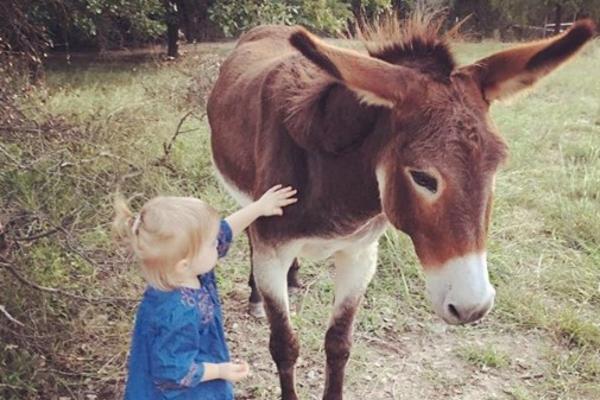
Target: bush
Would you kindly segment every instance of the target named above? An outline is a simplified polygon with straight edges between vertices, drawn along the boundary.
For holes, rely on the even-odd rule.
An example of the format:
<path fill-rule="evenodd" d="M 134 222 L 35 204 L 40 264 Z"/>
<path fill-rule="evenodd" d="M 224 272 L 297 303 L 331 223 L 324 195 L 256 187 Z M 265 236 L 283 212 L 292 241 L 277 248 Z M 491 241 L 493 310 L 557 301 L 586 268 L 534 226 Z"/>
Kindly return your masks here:
<path fill-rule="evenodd" d="M 276 0 L 272 1 L 264 0 L 244 0 L 240 1 L 232 0 L 215 1 L 209 10 L 210 19 L 219 26 L 226 37 L 233 37 L 250 28 L 262 24 L 284 24 L 288 25 L 299 24 L 306 26 L 314 30 L 329 34 L 334 34 L 344 29 L 352 15 L 349 4 L 345 1 L 333 0 Z"/>

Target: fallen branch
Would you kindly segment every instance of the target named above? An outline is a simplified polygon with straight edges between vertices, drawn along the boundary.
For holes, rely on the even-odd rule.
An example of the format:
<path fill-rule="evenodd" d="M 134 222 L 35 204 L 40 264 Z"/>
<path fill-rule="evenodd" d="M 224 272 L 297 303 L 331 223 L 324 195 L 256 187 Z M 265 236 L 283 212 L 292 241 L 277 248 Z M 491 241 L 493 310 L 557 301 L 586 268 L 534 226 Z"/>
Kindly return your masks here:
<path fill-rule="evenodd" d="M 0 305 L 0 312 L 2 312 L 10 321 L 15 323 L 20 326 L 24 326 L 24 324 L 19 321 L 10 314 L 6 309 L 4 305 Z"/>
<path fill-rule="evenodd" d="M 41 129 L 37 128 L 30 128 L 18 127 L 4 126 L 0 126 L 0 131 L 4 131 L 8 132 L 17 133 L 21 132 L 22 133 L 41 133 L 42 131 Z"/>
<path fill-rule="evenodd" d="M 75 299 L 85 301 L 91 303 L 110 303 L 116 301 L 134 302 L 138 300 L 126 297 L 114 297 L 92 298 L 75 294 L 59 288 L 48 287 L 40 285 L 27 279 L 22 275 L 7 261 L 2 257 L 0 257 L 0 266 L 10 272 L 17 280 L 26 285 L 40 291 L 54 294 L 63 295 Z"/>
<path fill-rule="evenodd" d="M 0 152 L 1 152 L 11 161 L 17 166 L 21 166 L 21 163 L 14 157 L 2 146 L 0 146 Z"/>
<path fill-rule="evenodd" d="M 534 373 L 536 374 L 524 375 L 519 378 L 523 380 L 539 379 L 544 377 L 544 373 Z"/>
<path fill-rule="evenodd" d="M 89 257 L 83 252 L 78 249 L 72 245 L 71 241 L 72 235 L 66 229 L 62 227 L 58 227 L 59 230 L 62 231 L 65 236 L 65 240 L 66 246 L 60 246 L 64 249 L 78 255 L 80 257 L 93 267 L 97 267 L 96 262 Z"/>
<path fill-rule="evenodd" d="M 1 222 L 0 223 L 0 254 L 9 248 L 8 247 L 8 246 L 5 233 L 4 228 Z"/>
<path fill-rule="evenodd" d="M 15 390 L 21 390 L 25 388 L 13 385 L 2 383 L 0 383 L 0 388 L 7 388 Z"/>
<path fill-rule="evenodd" d="M 29 236 L 25 237 L 13 237 L 9 238 L 9 240 L 18 241 L 32 241 L 49 236 L 57 232 L 62 229 L 59 227 L 55 227 L 43 233 L 42 233 Z"/>
<path fill-rule="evenodd" d="M 64 217 L 63 218 L 60 225 L 57 225 L 46 231 L 40 233 L 22 237 L 11 237 L 7 236 L 4 240 L 11 240 L 16 242 L 23 241 L 34 241 L 51 235 L 61 231 L 68 235 L 68 233 L 65 229 L 65 227 L 71 224 L 75 216 L 81 211 L 83 207 L 79 207 L 72 212 Z M 0 235 L 3 233 L 1 225 L 0 227 Z"/>

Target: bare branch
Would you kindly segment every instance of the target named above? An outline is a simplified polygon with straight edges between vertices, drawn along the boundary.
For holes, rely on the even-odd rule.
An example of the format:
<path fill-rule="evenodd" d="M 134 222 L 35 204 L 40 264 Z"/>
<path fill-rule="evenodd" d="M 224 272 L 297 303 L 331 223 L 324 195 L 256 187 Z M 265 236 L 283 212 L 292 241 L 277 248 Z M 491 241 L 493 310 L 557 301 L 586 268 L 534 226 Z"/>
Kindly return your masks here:
<path fill-rule="evenodd" d="M 16 270 L 7 260 L 0 256 L 0 266 L 10 272 L 17 280 L 26 285 L 40 291 L 54 294 L 63 295 L 71 298 L 88 302 L 93 304 L 96 303 L 110 303 L 116 301 L 134 302 L 138 300 L 126 297 L 114 297 L 92 298 L 72 293 L 59 288 L 48 287 L 40 285 L 27 279 Z"/>
<path fill-rule="evenodd" d="M 18 241 L 35 241 L 35 240 L 49 236 L 59 231 L 60 229 L 59 227 L 55 227 L 43 233 L 42 233 L 29 236 L 25 237 L 14 237 L 8 238 L 9 240 Z"/>
<path fill-rule="evenodd" d="M 164 157 L 167 158 L 170 154 L 173 145 L 179 134 L 181 133 L 180 130 L 182 126 L 185 121 L 193 112 L 189 111 L 181 118 L 177 126 L 175 133 L 172 137 L 170 141 L 168 143 L 164 143 L 163 146 L 165 153 Z"/>
<path fill-rule="evenodd" d="M 151 165 L 158 166 L 162 166 L 166 168 L 173 173 L 177 172 L 174 166 L 169 162 L 169 158 L 174 144 L 177 138 L 181 134 L 191 132 L 201 128 L 188 129 L 188 130 L 181 131 L 181 128 L 186 120 L 193 115 L 193 111 L 188 111 L 180 120 L 176 128 L 175 132 L 169 141 L 163 143 L 163 148 L 164 152 L 163 156 L 155 160 Z M 200 120 L 204 119 L 206 112 L 197 117 Z"/>
<path fill-rule="evenodd" d="M 4 131 L 14 133 L 42 133 L 41 129 L 37 128 L 16 127 L 8 126 L 0 126 L 0 131 Z"/>
<path fill-rule="evenodd" d="M 10 321 L 15 323 L 20 326 L 25 326 L 25 325 L 12 316 L 6 309 L 4 305 L 0 305 L 0 312 L 2 312 Z"/>

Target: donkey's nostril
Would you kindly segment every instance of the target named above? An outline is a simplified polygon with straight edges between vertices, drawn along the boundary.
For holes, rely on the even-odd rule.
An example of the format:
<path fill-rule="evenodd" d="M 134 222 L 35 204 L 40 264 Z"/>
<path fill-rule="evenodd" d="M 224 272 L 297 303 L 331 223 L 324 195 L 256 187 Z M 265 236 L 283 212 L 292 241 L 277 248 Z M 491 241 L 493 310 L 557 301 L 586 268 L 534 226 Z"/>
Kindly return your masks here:
<path fill-rule="evenodd" d="M 449 309 L 450 314 L 459 320 L 461 319 L 460 315 L 457 309 L 453 304 L 449 304 L 448 307 L 448 311 Z"/>

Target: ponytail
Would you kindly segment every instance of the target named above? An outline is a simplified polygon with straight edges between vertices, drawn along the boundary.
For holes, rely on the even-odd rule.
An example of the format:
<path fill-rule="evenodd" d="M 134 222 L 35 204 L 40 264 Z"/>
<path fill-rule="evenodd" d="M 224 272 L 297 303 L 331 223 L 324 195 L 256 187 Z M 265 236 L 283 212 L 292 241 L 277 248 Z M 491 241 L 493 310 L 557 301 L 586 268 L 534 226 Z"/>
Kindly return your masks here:
<path fill-rule="evenodd" d="M 114 200 L 114 205 L 115 215 L 112 226 L 113 227 L 113 231 L 116 237 L 122 240 L 126 240 L 130 245 L 133 234 L 131 226 L 133 222 L 133 213 L 129 208 L 123 196 L 117 193 Z"/>

